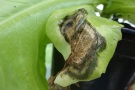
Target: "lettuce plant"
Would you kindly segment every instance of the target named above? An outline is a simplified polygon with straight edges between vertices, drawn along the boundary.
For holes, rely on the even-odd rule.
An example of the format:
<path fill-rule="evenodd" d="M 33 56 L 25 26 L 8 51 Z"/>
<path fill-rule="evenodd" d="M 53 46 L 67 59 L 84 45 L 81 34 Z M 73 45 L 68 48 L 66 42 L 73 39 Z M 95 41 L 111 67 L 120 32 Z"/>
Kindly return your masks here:
<path fill-rule="evenodd" d="M 93 73 L 86 79 L 81 81 L 86 81 L 94 79 L 100 77 L 101 74 L 105 72 L 107 66 L 115 50 L 117 43 L 121 38 L 121 34 L 120 30 L 122 25 L 108 19 L 102 17 L 98 17 L 94 14 L 95 6 L 101 3 L 105 3 L 108 1 L 102 0 L 1 0 L 0 7 L 0 63 L 0 90 L 47 90 L 48 88 L 47 80 L 45 78 L 45 74 L 46 72 L 44 64 L 45 52 L 46 45 L 49 43 L 53 43 L 54 45 L 63 56 L 66 60 L 71 52 L 70 45 L 66 42 L 64 38 L 61 34 L 59 30 L 59 26 L 58 26 L 61 21 L 65 16 L 73 14 L 77 9 L 83 8 L 87 10 L 88 14 L 87 19 L 96 29 L 101 35 L 105 37 L 107 45 L 106 49 L 103 52 L 99 53 L 97 66 Z M 55 83 L 56 83 L 62 86 L 66 86 L 81 80 L 76 80 L 78 79 L 73 80 L 62 72 L 56 78 Z M 105 13 L 109 12 L 106 7 Z M 59 77 L 62 73 L 64 77 Z"/>

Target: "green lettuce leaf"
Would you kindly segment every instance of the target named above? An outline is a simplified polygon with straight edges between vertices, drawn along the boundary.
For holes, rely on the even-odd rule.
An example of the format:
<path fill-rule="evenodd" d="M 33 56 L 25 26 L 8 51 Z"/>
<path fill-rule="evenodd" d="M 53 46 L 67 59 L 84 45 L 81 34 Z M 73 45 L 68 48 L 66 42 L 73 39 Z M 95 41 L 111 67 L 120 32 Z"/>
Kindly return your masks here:
<path fill-rule="evenodd" d="M 45 68 L 44 64 L 45 52 L 45 48 L 47 43 L 50 43 L 50 41 L 46 36 L 45 27 L 47 30 L 46 26 L 46 23 L 52 12 L 53 12 L 58 9 L 63 8 L 68 8 L 74 6 L 88 4 L 97 4 L 102 2 L 105 0 L 1 0 L 0 7 L 0 59 L 0 90 L 47 90 L 47 82 L 45 79 Z M 49 31 L 53 34 L 55 33 L 54 30 Z M 56 37 L 51 37 L 50 39 L 54 38 Z M 51 21 L 55 20 L 53 19 L 53 17 Z M 63 53 L 62 54 L 65 56 Z"/>
<path fill-rule="evenodd" d="M 84 80 L 72 79 L 69 75 L 64 72 L 67 72 L 63 70 L 59 73 L 54 82 L 57 84 L 58 84 L 65 87 L 66 86 L 70 85 L 79 81 L 87 81 L 92 80 L 101 76 L 102 73 L 105 73 L 106 69 L 107 66 L 114 53 L 118 41 L 121 40 L 122 37 L 121 30 L 122 25 L 118 24 L 118 23 L 111 20 L 100 17 L 95 16 L 93 7 L 88 5 L 84 5 L 79 6 L 76 6 L 71 8 L 67 8 L 61 9 L 56 11 L 50 16 L 46 25 L 46 33 L 47 35 L 53 43 L 54 45 L 59 51 L 64 56 L 65 60 L 67 59 L 71 51 L 70 46 L 65 40 L 63 36 L 61 35 L 60 30 L 58 25 L 60 22 L 65 16 L 73 14 L 77 10 L 83 8 L 87 10 L 88 14 L 87 19 L 97 30 L 105 39 L 107 44 L 105 50 L 101 51 L 103 52 L 98 53 L 98 60 L 97 65 L 92 74 L 89 75 L 89 78 L 88 78 Z M 54 34 L 52 34 L 51 30 L 53 30 Z M 54 21 L 51 20 L 53 19 Z M 51 24 L 51 28 L 50 26 Z M 64 12 L 65 11 L 67 12 Z"/>
<path fill-rule="evenodd" d="M 108 17 L 113 14 L 117 14 L 115 15 L 126 20 L 128 20 L 133 23 L 135 24 L 135 0 L 111 0 L 106 3 L 108 4 L 106 4 L 104 9 L 102 15 Z"/>

